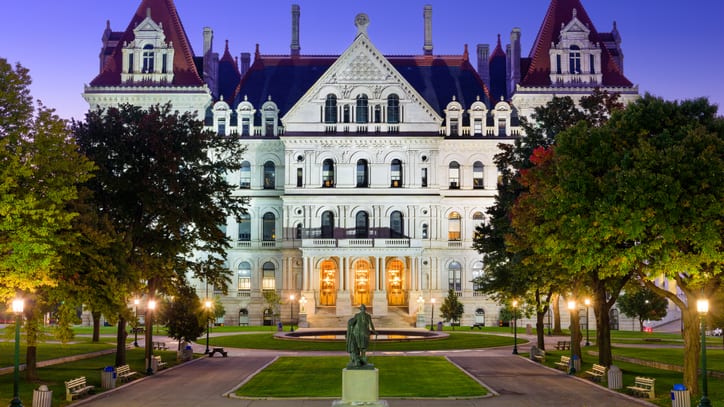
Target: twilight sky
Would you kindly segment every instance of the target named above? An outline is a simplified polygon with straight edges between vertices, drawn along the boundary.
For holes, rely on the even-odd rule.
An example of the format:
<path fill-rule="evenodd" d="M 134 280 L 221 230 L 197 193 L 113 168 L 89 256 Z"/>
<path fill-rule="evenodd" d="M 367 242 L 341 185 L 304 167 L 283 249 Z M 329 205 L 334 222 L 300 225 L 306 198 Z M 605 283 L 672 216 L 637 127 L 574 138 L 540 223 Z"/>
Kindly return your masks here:
<path fill-rule="evenodd" d="M 356 32 L 353 22 L 356 13 L 368 13 L 371 22 L 368 33 L 372 41 L 383 54 L 392 55 L 422 54 L 423 40 L 423 6 L 430 3 L 433 8 L 433 54 L 462 54 L 465 43 L 469 45 L 471 61 L 475 67 L 475 44 L 490 43 L 492 52 L 499 32 L 504 47 L 514 26 L 522 29 L 522 54 L 527 57 L 550 1 L 544 0 L 495 1 L 491 0 L 274 0 L 259 1 L 239 0 L 176 0 L 176 6 L 196 56 L 202 53 L 202 29 L 207 26 L 214 30 L 214 49 L 221 54 L 228 38 L 232 55 L 253 51 L 257 42 L 263 54 L 288 54 L 291 37 L 291 4 L 299 4 L 301 8 L 300 41 L 302 54 L 340 54 L 350 45 Z M 613 21 L 617 22 L 625 58 L 624 73 L 639 89 L 672 101 L 703 96 L 720 106 L 719 114 L 724 115 L 724 3 L 718 0 L 700 0 L 688 3 L 670 0 L 581 0 L 599 33 L 611 31 Z M 34 98 L 55 109 L 61 117 L 83 119 L 88 106 L 82 97 L 83 88 L 99 71 L 100 39 L 108 19 L 114 31 L 124 31 L 141 0 L 25 0 L 2 4 L 3 22 L 0 26 L 0 57 L 29 68 L 33 82 L 31 89 Z"/>

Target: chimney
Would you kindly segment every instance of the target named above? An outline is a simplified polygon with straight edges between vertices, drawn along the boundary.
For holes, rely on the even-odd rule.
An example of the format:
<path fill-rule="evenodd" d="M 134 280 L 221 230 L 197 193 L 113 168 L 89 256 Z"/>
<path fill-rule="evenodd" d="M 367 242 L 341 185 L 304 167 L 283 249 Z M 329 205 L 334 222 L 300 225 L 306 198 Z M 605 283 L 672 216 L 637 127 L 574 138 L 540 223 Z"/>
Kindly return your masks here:
<path fill-rule="evenodd" d="M 521 46 L 520 44 L 521 32 L 520 28 L 516 27 L 511 32 L 510 41 L 511 39 L 510 48 L 510 80 L 507 93 L 510 97 L 514 94 L 517 84 L 519 84 L 521 79 L 520 65 L 521 53 Z"/>
<path fill-rule="evenodd" d="M 300 6 L 296 4 L 292 4 L 292 29 L 291 52 L 291 56 L 298 56 L 300 53 L 299 30 L 300 16 Z"/>
<path fill-rule="evenodd" d="M 212 52 L 213 44 L 213 30 L 209 27 L 205 27 L 203 31 L 203 55 L 206 56 L 211 50 Z"/>
<path fill-rule="evenodd" d="M 250 66 L 250 53 L 246 52 L 245 53 L 241 53 L 241 61 L 240 72 L 241 76 L 244 76 L 247 71 L 249 70 Z"/>
<path fill-rule="evenodd" d="M 490 80 L 489 61 L 488 63 L 489 55 L 489 44 L 477 44 L 477 67 L 478 73 L 486 86 L 490 87 Z"/>
<path fill-rule="evenodd" d="M 424 20 L 424 45 L 423 47 L 424 55 L 432 55 L 433 50 L 432 37 L 432 5 L 425 5 L 423 14 Z"/>

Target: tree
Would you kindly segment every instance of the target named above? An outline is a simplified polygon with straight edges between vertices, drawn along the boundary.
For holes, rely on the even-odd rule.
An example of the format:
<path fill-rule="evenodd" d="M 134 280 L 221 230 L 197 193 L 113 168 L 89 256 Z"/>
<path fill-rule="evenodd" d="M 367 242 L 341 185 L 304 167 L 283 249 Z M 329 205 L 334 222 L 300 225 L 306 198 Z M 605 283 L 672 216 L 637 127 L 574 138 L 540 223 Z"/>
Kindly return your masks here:
<path fill-rule="evenodd" d="M 191 113 L 172 112 L 169 104 L 145 109 L 129 105 L 88 112 L 84 122 L 73 122 L 73 130 L 82 152 L 98 166 L 95 177 L 85 184 L 92 193 L 92 201 L 102 217 L 110 221 L 114 231 L 127 245 L 125 256 L 131 274 L 136 280 L 130 283 L 129 289 L 119 292 L 127 303 L 129 291 L 137 291 L 141 281 L 145 282 L 145 295 L 152 300 L 158 294 L 172 294 L 177 288 L 187 284 L 187 271 L 194 277 L 203 277 L 210 284 L 225 292 L 229 279 L 229 269 L 224 265 L 229 242 L 220 225 L 225 225 L 228 217 L 238 217 L 244 213 L 246 199 L 234 195 L 235 186 L 227 183 L 226 174 L 239 170 L 244 149 L 237 135 L 221 136 L 203 129 L 203 123 Z M 190 260 L 196 250 L 208 253 L 208 258 L 202 261 Z M 121 317 L 119 321 L 119 332 L 125 332 L 125 320 Z M 146 330 L 151 331 L 151 319 L 147 309 Z M 146 335 L 146 346 L 151 346 L 151 336 Z"/>
<path fill-rule="evenodd" d="M 266 305 L 267 305 L 266 310 L 271 310 L 273 317 L 277 319 L 280 315 L 280 310 L 279 308 L 282 303 L 282 298 L 280 294 L 275 290 L 263 290 L 263 295 Z"/>
<path fill-rule="evenodd" d="M 72 237 L 65 233 L 71 226 L 72 221 L 77 214 L 68 208 L 67 203 L 78 197 L 78 184 L 88 180 L 93 164 L 78 153 L 66 121 L 55 115 L 53 109 L 47 108 L 38 101 L 36 107 L 29 90 L 31 80 L 27 69 L 18 64 L 14 68 L 4 59 L 0 59 L 0 301 L 4 302 L 17 295 L 27 298 L 25 312 L 29 319 L 26 328 L 27 351 L 26 356 L 26 377 L 36 379 L 37 342 L 41 339 L 39 326 L 42 307 L 48 305 L 41 296 L 58 283 L 56 274 L 62 253 L 67 250 Z"/>
<path fill-rule="evenodd" d="M 448 296 L 444 300 L 440 307 L 440 315 L 443 320 L 447 321 L 451 321 L 453 324 L 453 331 L 456 322 L 458 322 L 464 311 L 464 305 L 458 301 L 458 298 L 456 293 L 453 289 L 449 289 Z"/>
<path fill-rule="evenodd" d="M 190 287 L 180 287 L 172 301 L 165 302 L 159 314 L 158 322 L 165 325 L 168 331 L 168 336 L 178 340 L 181 347 L 181 341 L 193 342 L 203 334 L 206 330 L 207 323 L 206 314 L 201 302 L 194 289 Z"/>
<path fill-rule="evenodd" d="M 617 304 L 620 311 L 625 315 L 632 318 L 639 319 L 640 331 L 643 332 L 644 328 L 643 324 L 644 320 L 659 321 L 667 315 L 668 301 L 655 293 L 650 289 L 636 285 L 630 284 L 624 294 L 619 297 Z"/>

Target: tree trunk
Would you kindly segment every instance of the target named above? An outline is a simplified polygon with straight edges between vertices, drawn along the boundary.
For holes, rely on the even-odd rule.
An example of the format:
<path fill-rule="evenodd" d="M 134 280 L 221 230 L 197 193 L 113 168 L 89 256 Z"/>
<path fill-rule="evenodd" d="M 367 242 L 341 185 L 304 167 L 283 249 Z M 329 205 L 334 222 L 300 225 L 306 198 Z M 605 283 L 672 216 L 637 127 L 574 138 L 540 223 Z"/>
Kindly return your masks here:
<path fill-rule="evenodd" d="M 601 298 L 597 292 L 594 302 L 594 314 L 596 318 L 596 345 L 599 353 L 598 364 L 609 367 L 613 362 L 610 329 L 610 307 L 605 299 L 602 301 L 597 298 Z"/>
<path fill-rule="evenodd" d="M 640 332 L 643 332 L 644 330 L 643 320 L 640 316 L 638 319 L 639 319 Z"/>
<path fill-rule="evenodd" d="M 540 349 L 545 350 L 544 323 L 545 319 L 546 311 L 538 311 L 536 314 L 536 321 L 537 347 Z"/>
<path fill-rule="evenodd" d="M 684 328 L 683 335 L 685 351 L 684 354 L 684 368 L 683 377 L 684 385 L 690 390 L 692 395 L 699 394 L 699 388 L 698 377 L 699 361 L 701 352 L 699 315 L 696 310 L 696 298 L 687 296 L 689 307 L 681 310 L 684 322 Z"/>
<path fill-rule="evenodd" d="M 559 294 L 555 294 L 552 299 L 551 303 L 553 307 L 554 320 L 553 335 L 561 335 L 563 334 L 561 326 L 560 303 L 559 305 L 560 296 Z"/>
<path fill-rule="evenodd" d="M 126 359 L 126 341 L 127 337 L 126 326 L 126 320 L 122 317 L 120 317 L 118 322 L 117 335 L 117 345 L 115 362 L 115 366 L 119 366 L 127 364 Z"/>
<path fill-rule="evenodd" d="M 571 339 L 571 355 L 577 355 L 580 360 L 582 361 L 581 342 L 580 323 L 579 308 L 576 308 L 570 311 L 571 325 L 570 323 Z"/>
<path fill-rule="evenodd" d="M 101 313 L 98 311 L 91 311 L 93 328 L 92 335 L 92 343 L 96 343 L 100 342 L 100 323 Z"/>
<path fill-rule="evenodd" d="M 35 381 L 39 379 L 38 375 L 37 366 L 37 346 L 27 346 L 26 355 L 26 360 L 25 377 L 27 381 Z"/>

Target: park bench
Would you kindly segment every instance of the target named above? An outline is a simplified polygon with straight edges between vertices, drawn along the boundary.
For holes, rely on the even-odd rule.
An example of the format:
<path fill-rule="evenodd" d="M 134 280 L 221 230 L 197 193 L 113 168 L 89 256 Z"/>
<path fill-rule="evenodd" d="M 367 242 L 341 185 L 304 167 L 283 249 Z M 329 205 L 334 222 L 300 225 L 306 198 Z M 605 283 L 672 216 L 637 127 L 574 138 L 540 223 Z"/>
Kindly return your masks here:
<path fill-rule="evenodd" d="M 153 346 L 155 350 L 166 350 L 168 349 L 166 343 L 164 342 L 153 342 Z"/>
<path fill-rule="evenodd" d="M 475 328 L 477 328 L 481 330 L 484 326 L 484 324 L 480 323 L 474 323 L 470 328 L 471 330 Z"/>
<path fill-rule="evenodd" d="M 227 357 L 227 351 L 225 351 L 223 347 L 215 347 L 208 353 L 209 357 L 213 357 L 214 354 L 218 352 L 220 354 L 224 357 Z"/>
<path fill-rule="evenodd" d="M 131 329 L 131 333 L 139 334 L 143 334 L 145 331 L 144 327 L 136 327 Z"/>
<path fill-rule="evenodd" d="M 655 378 L 635 377 L 634 385 L 626 387 L 636 396 L 647 397 L 651 399 L 655 398 L 655 389 L 654 391 L 655 383 Z"/>
<path fill-rule="evenodd" d="M 117 379 L 121 380 L 122 381 L 126 381 L 130 379 L 130 378 L 135 375 L 139 373 L 138 372 L 130 370 L 130 366 L 126 364 L 127 365 L 118 366 L 116 369 L 116 373 Z"/>
<path fill-rule="evenodd" d="M 530 354 L 530 359 L 535 361 L 539 363 L 541 363 L 545 362 L 546 353 L 544 349 L 539 349 L 536 347 L 531 347 Z"/>
<path fill-rule="evenodd" d="M 74 398 L 88 393 L 94 389 L 94 385 L 88 385 L 86 381 L 86 377 L 85 376 L 65 381 L 66 395 L 66 401 L 73 401 Z"/>
<path fill-rule="evenodd" d="M 558 350 L 570 350 L 570 345 L 571 345 L 570 341 L 558 341 L 555 347 Z"/>
<path fill-rule="evenodd" d="M 167 366 L 167 362 L 163 362 L 161 356 L 153 356 L 154 362 L 155 360 L 155 365 L 157 370 L 161 370 Z"/>
<path fill-rule="evenodd" d="M 597 382 L 601 382 L 602 378 L 606 375 L 607 371 L 607 367 L 597 364 L 593 364 L 592 369 L 585 372 L 589 377 L 590 375 L 591 380 Z"/>
<path fill-rule="evenodd" d="M 556 368 L 561 370 L 566 371 L 569 369 L 570 363 L 570 357 L 562 355 L 559 362 L 555 362 L 555 364 Z"/>

